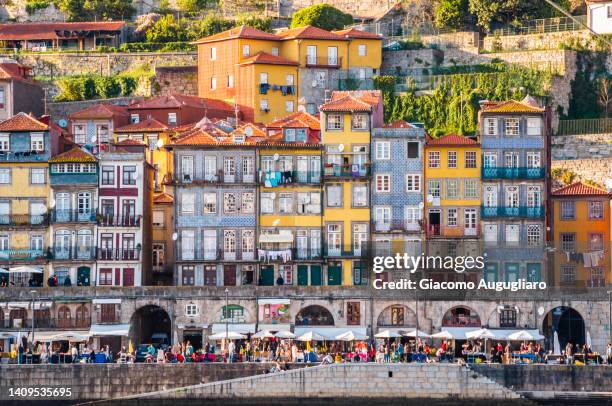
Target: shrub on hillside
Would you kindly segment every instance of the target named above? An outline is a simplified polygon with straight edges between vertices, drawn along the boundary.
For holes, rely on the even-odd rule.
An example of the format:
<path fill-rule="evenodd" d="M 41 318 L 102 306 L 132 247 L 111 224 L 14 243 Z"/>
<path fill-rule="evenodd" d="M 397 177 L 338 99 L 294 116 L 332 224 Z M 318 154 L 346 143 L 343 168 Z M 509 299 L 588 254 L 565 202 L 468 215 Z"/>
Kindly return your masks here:
<path fill-rule="evenodd" d="M 334 30 L 341 29 L 345 26 L 353 23 L 353 17 L 349 14 L 343 12 L 328 4 L 321 4 L 303 8 L 294 14 L 291 23 L 291 28 L 302 27 L 302 26 L 311 25 L 327 30 Z"/>

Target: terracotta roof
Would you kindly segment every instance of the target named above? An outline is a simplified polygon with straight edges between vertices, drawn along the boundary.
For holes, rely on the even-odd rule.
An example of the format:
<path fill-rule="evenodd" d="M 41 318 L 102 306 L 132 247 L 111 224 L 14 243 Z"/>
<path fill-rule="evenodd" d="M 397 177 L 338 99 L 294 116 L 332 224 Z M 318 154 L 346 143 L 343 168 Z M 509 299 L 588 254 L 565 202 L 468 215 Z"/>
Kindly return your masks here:
<path fill-rule="evenodd" d="M 243 134 L 249 137 L 265 137 L 266 133 L 263 128 L 262 128 L 255 124 L 251 123 L 246 123 L 237 128 L 229 134 Z M 249 130 L 246 129 L 251 128 L 250 134 L 246 134 Z"/>
<path fill-rule="evenodd" d="M 0 122 L 0 131 L 44 131 L 48 130 L 48 125 L 41 122 L 35 118 L 23 112 L 21 112 L 4 121 Z"/>
<path fill-rule="evenodd" d="M 478 143 L 472 139 L 456 134 L 449 134 L 436 139 L 429 138 L 427 142 L 427 146 L 478 146 Z"/>
<path fill-rule="evenodd" d="M 16 40 L 39 39 L 55 39 L 64 37 L 63 31 L 119 31 L 125 27 L 125 22 L 118 21 L 116 22 L 90 22 L 50 23 L 42 22 L 20 23 L 0 24 L 0 40 Z"/>
<path fill-rule="evenodd" d="M 71 149 L 55 156 L 49 159 L 49 162 L 97 162 L 95 156 L 79 147 L 76 146 Z"/>
<path fill-rule="evenodd" d="M 13 80 L 25 81 L 26 82 L 35 83 L 29 76 L 31 68 L 22 65 L 16 62 L 5 62 L 0 64 L 0 79 Z"/>
<path fill-rule="evenodd" d="M 608 193 L 607 191 L 597 187 L 588 185 L 581 182 L 577 182 L 572 184 L 562 187 L 553 191 L 552 194 L 555 196 L 611 196 L 612 194 Z"/>
<path fill-rule="evenodd" d="M 311 130 L 320 131 L 320 121 L 314 116 L 308 113 L 304 112 L 296 112 L 289 115 L 279 119 L 273 121 L 267 124 L 267 128 L 310 128 Z"/>
<path fill-rule="evenodd" d="M 243 25 L 243 26 L 233 28 L 207 37 L 205 37 L 193 42 L 195 44 L 201 44 L 239 38 L 252 39 L 276 41 L 281 40 L 273 34 L 248 26 Z"/>
<path fill-rule="evenodd" d="M 122 140 L 114 143 L 114 145 L 121 146 L 144 146 L 146 145 L 143 141 L 135 139 L 129 138 Z"/>
<path fill-rule="evenodd" d="M 234 115 L 234 107 L 228 103 L 221 100 L 206 98 L 202 98 L 195 96 L 191 96 L 179 94 L 161 96 L 138 102 L 127 107 L 129 110 L 150 109 L 156 109 L 179 108 L 183 106 L 205 109 L 215 109 L 231 111 Z"/>
<path fill-rule="evenodd" d="M 332 33 L 344 36 L 348 38 L 365 39 L 377 39 L 381 40 L 384 38 L 380 35 L 357 29 L 353 28 L 349 28 L 342 30 L 335 30 L 331 31 Z"/>
<path fill-rule="evenodd" d="M 110 119 L 117 115 L 127 115 L 126 106 L 115 105 L 109 104 L 96 104 L 81 110 L 77 111 L 69 115 L 69 119 Z"/>
<path fill-rule="evenodd" d="M 132 133 L 155 132 L 161 132 L 166 131 L 169 127 L 155 119 L 149 118 L 144 120 L 137 123 L 132 123 L 115 129 L 115 133 Z"/>
<path fill-rule="evenodd" d="M 153 199 L 153 203 L 162 204 L 169 203 L 173 203 L 174 199 L 172 195 L 165 193 L 158 193 L 154 195 Z"/>
<path fill-rule="evenodd" d="M 494 101 L 485 101 L 482 105 L 482 111 L 488 113 L 541 113 L 545 111 L 545 109 L 539 106 L 536 100 L 528 95 L 521 101 L 510 100 L 498 102 Z"/>
<path fill-rule="evenodd" d="M 371 111 L 373 106 L 377 105 L 381 99 L 381 93 L 377 90 L 372 91 L 333 91 L 331 101 L 324 104 L 320 107 L 320 111 Z"/>
<path fill-rule="evenodd" d="M 348 40 L 347 38 L 341 35 L 316 27 L 308 25 L 309 26 L 300 27 L 278 32 L 277 31 L 276 36 L 284 40 L 299 39 L 333 40 Z"/>
<path fill-rule="evenodd" d="M 261 51 L 256 54 L 244 60 L 240 65 L 253 64 L 259 64 L 282 65 L 291 65 L 296 66 L 300 64 L 285 57 L 277 56 Z"/>
<path fill-rule="evenodd" d="M 276 139 L 273 139 L 277 136 L 264 140 L 257 143 L 257 147 L 272 147 L 279 148 L 308 149 L 321 149 L 323 145 L 319 142 L 309 142 L 305 143 L 299 142 L 288 142 Z"/>
<path fill-rule="evenodd" d="M 404 120 L 397 120 L 390 123 L 384 125 L 384 128 L 417 128 L 415 125 L 411 124 Z"/>

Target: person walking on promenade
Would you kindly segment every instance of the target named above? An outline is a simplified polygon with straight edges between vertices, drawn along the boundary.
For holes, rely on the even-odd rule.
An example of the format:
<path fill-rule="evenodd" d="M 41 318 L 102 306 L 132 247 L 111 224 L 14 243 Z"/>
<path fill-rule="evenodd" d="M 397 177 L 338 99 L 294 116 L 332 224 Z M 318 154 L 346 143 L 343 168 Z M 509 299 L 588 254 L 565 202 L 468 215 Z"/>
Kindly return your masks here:
<path fill-rule="evenodd" d="M 612 343 L 608 343 L 606 350 L 606 355 L 607 363 L 608 365 L 612 365 Z"/>
<path fill-rule="evenodd" d="M 230 341 L 228 345 L 228 362 L 232 364 L 233 360 L 235 349 L 235 343 L 232 341 Z"/>

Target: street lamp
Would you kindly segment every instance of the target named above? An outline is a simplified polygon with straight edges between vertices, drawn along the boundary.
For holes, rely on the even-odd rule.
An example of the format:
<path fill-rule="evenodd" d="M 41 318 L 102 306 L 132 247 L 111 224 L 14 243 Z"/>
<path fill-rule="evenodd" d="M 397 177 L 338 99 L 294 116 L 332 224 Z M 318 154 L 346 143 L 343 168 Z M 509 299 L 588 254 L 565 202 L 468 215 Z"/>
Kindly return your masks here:
<path fill-rule="evenodd" d="M 34 313 L 35 315 L 34 302 L 34 296 L 37 292 L 35 290 L 31 290 L 30 292 L 31 296 L 31 301 L 32 307 L 31 305 L 32 313 L 32 330 L 31 345 L 33 348 L 34 344 L 34 334 L 35 322 L 35 318 Z M 32 348 L 31 348 L 32 350 L 34 349 Z"/>

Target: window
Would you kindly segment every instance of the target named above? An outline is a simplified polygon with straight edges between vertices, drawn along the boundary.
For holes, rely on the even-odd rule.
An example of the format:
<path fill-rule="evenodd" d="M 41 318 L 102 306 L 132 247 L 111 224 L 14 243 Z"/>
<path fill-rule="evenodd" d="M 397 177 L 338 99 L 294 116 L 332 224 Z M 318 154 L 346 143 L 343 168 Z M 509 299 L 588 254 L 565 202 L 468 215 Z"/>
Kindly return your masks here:
<path fill-rule="evenodd" d="M 542 135 L 542 122 L 541 118 L 537 117 L 531 117 L 527 119 L 527 135 L 531 135 L 536 136 Z"/>
<path fill-rule="evenodd" d="M 217 277 L 216 266 L 214 265 L 205 265 L 204 268 L 204 284 L 207 286 L 216 286 L 217 282 Z"/>
<path fill-rule="evenodd" d="M 541 159 L 540 152 L 538 151 L 531 151 L 527 152 L 527 167 L 530 168 L 541 168 Z"/>
<path fill-rule="evenodd" d="M 163 268 L 165 264 L 165 244 L 162 242 L 154 242 L 152 245 L 152 266 L 155 268 Z"/>
<path fill-rule="evenodd" d="M 317 61 L 317 49 L 316 45 L 308 45 L 307 48 L 307 64 L 312 65 L 316 65 Z"/>
<path fill-rule="evenodd" d="M 302 214 L 317 214 L 321 212 L 320 192 L 297 192 L 297 213 Z"/>
<path fill-rule="evenodd" d="M 355 130 L 367 130 L 369 126 L 368 125 L 368 116 L 367 114 L 359 113 L 353 113 L 352 116 L 352 128 Z"/>
<path fill-rule="evenodd" d="M 503 309 L 500 313 L 500 327 L 505 328 L 517 327 L 516 326 L 516 310 L 512 309 Z"/>
<path fill-rule="evenodd" d="M 449 208 L 451 209 L 447 209 L 447 225 L 450 226 L 457 226 L 458 212 L 458 210 L 454 208 Z"/>
<path fill-rule="evenodd" d="M 5 89 L 4 87 L 0 87 L 0 109 L 4 110 L 5 108 Z"/>
<path fill-rule="evenodd" d="M 252 253 L 254 252 L 255 244 L 255 238 L 254 231 L 252 230 L 242 230 L 241 235 L 241 240 L 242 250 L 243 254 L 248 253 Z"/>
<path fill-rule="evenodd" d="M 560 282 L 563 284 L 574 284 L 576 281 L 576 267 L 573 265 L 562 265 L 560 271 L 561 272 L 560 277 Z"/>
<path fill-rule="evenodd" d="M 447 156 L 447 162 L 448 168 L 457 168 L 457 152 L 455 151 L 448 151 Z"/>
<path fill-rule="evenodd" d="M 249 214 L 254 213 L 254 193 L 250 192 L 244 192 L 246 193 L 242 193 L 241 206 L 241 212 L 244 214 Z"/>
<path fill-rule="evenodd" d="M 390 175 L 386 174 L 377 174 L 376 177 L 375 186 L 376 184 L 376 192 L 382 192 L 380 193 L 390 192 Z"/>
<path fill-rule="evenodd" d="M 192 265 L 184 265 L 181 267 L 182 281 L 182 285 L 187 286 L 193 286 L 195 283 L 195 267 Z"/>
<path fill-rule="evenodd" d="M 208 214 L 216 213 L 216 199 L 217 195 L 213 192 L 208 192 L 210 193 L 203 193 L 203 213 Z"/>
<path fill-rule="evenodd" d="M 429 180 L 427 183 L 427 189 L 428 195 L 439 198 L 441 195 L 441 181 L 439 180 Z"/>
<path fill-rule="evenodd" d="M 519 119 L 517 118 L 506 118 L 505 123 L 505 134 L 509 136 L 515 136 L 519 135 Z"/>
<path fill-rule="evenodd" d="M 261 99 L 260 102 L 260 111 L 264 112 L 268 112 L 269 111 L 269 107 L 268 100 L 266 99 Z"/>
<path fill-rule="evenodd" d="M 10 184 L 11 182 L 11 169 L 9 168 L 0 168 L 0 184 Z"/>
<path fill-rule="evenodd" d="M 103 268 L 99 270 L 99 284 L 102 285 L 112 285 L 112 269 L 104 268 Z"/>
<path fill-rule="evenodd" d="M 248 57 L 250 54 L 250 45 L 246 44 L 244 44 L 242 48 L 242 51 L 243 57 Z"/>
<path fill-rule="evenodd" d="M 459 195 L 459 191 L 458 180 L 454 179 L 447 179 L 446 182 L 446 198 L 449 199 L 457 199 Z"/>
<path fill-rule="evenodd" d="M 279 47 L 272 47 L 271 51 L 272 55 L 277 56 L 279 56 Z"/>
<path fill-rule="evenodd" d="M 406 177 L 406 192 L 420 192 L 421 190 L 421 176 L 418 174 L 407 174 Z"/>
<path fill-rule="evenodd" d="M 508 245 L 518 245 L 520 238 L 519 232 L 520 228 L 518 224 L 507 224 L 505 227 L 505 240 Z"/>
<path fill-rule="evenodd" d="M 294 84 L 294 76 L 293 74 L 290 74 L 286 75 L 286 85 L 291 86 L 295 85 Z"/>
<path fill-rule="evenodd" d="M 589 250 L 594 251 L 602 251 L 604 248 L 604 235 L 600 233 L 597 233 L 593 234 L 589 234 Z"/>
<path fill-rule="evenodd" d="M 313 103 L 307 103 L 306 106 L 306 111 L 310 114 L 314 115 L 316 112 L 316 105 Z"/>
<path fill-rule="evenodd" d="M 360 303 L 358 302 L 347 302 L 347 325 L 360 325 Z"/>
<path fill-rule="evenodd" d="M 198 316 L 199 312 L 198 306 L 195 304 L 187 304 L 185 310 L 185 315 L 188 317 L 193 317 Z"/>
<path fill-rule="evenodd" d="M 32 133 L 30 137 L 30 149 L 33 151 L 44 151 L 44 135 L 42 134 L 36 133 Z"/>
<path fill-rule="evenodd" d="M 293 211 L 293 194 L 291 193 L 279 193 L 279 213 L 285 214 L 294 212 Z"/>
<path fill-rule="evenodd" d="M 10 149 L 10 138 L 9 134 L 3 133 L 1 134 L 0 135 L 0 151 L 9 151 Z"/>
<path fill-rule="evenodd" d="M 195 212 L 195 196 L 193 192 L 184 192 L 181 196 L 181 214 L 194 214 Z"/>
<path fill-rule="evenodd" d="M 563 252 L 575 252 L 576 248 L 576 238 L 575 234 L 563 233 L 560 236 L 561 243 L 561 247 L 560 247 Z"/>
<path fill-rule="evenodd" d="M 78 144 L 84 144 L 87 142 L 86 137 L 86 132 L 85 125 L 81 124 L 76 124 L 74 125 L 73 126 L 73 130 L 74 142 Z"/>
<path fill-rule="evenodd" d="M 328 185 L 326 190 L 327 198 L 327 207 L 342 207 L 342 185 Z"/>
<path fill-rule="evenodd" d="M 367 46 L 364 44 L 359 44 L 358 47 L 358 55 L 362 57 L 367 55 Z"/>
<path fill-rule="evenodd" d="M 217 54 L 216 51 L 216 47 L 211 47 L 210 51 L 210 58 L 213 62 L 214 61 L 218 58 L 216 58 Z"/>
<path fill-rule="evenodd" d="M 333 114 L 329 114 L 326 116 L 327 120 L 327 130 L 342 130 L 343 128 L 343 116 L 340 114 L 335 113 Z"/>
<path fill-rule="evenodd" d="M 429 151 L 428 156 L 428 167 L 431 168 L 440 168 L 440 152 L 438 151 Z"/>
<path fill-rule="evenodd" d="M 607 6 L 607 17 L 608 19 L 612 19 L 612 5 L 608 5 L 610 6 Z"/>
<path fill-rule="evenodd" d="M 519 187 L 517 186 L 506 186 L 505 195 L 505 202 L 507 207 L 515 208 L 519 207 Z"/>
<path fill-rule="evenodd" d="M 289 128 L 284 130 L 285 136 L 285 141 L 290 142 L 294 142 L 295 140 L 295 138 L 296 130 L 292 128 Z"/>
<path fill-rule="evenodd" d="M 153 226 L 158 227 L 163 227 L 164 225 L 164 212 L 160 210 L 155 210 L 153 211 L 152 222 Z"/>
<path fill-rule="evenodd" d="M 417 142 L 408 142 L 407 145 L 407 158 L 413 159 L 415 158 L 419 158 L 419 143 Z"/>
<path fill-rule="evenodd" d="M 560 218 L 563 219 L 575 219 L 575 202 L 573 201 L 562 201 L 560 205 L 561 205 L 561 209 Z"/>
<path fill-rule="evenodd" d="M 531 224 L 533 225 L 527 225 L 527 244 L 530 246 L 539 246 L 541 243 L 541 230 L 540 225 L 535 225 Z"/>
<path fill-rule="evenodd" d="M 229 88 L 233 88 L 234 86 L 234 81 L 233 74 L 232 76 L 231 74 L 227 76 L 227 87 Z"/>
<path fill-rule="evenodd" d="M 294 102 L 292 101 L 286 101 L 286 107 L 285 105 L 286 112 L 293 112 L 294 110 Z"/>
<path fill-rule="evenodd" d="M 476 151 L 466 151 L 465 154 L 465 168 L 477 168 L 477 155 Z"/>
<path fill-rule="evenodd" d="M 269 214 L 274 213 L 274 201 L 272 193 L 261 193 L 261 209 L 260 209 L 262 214 Z"/>
<path fill-rule="evenodd" d="M 217 86 L 217 82 L 216 77 L 211 77 L 210 88 L 212 90 L 216 90 Z"/>
<path fill-rule="evenodd" d="M 390 142 L 386 141 L 378 141 L 375 145 L 375 158 L 378 160 L 389 160 L 390 158 Z"/>
<path fill-rule="evenodd" d="M 234 230 L 223 230 L 223 247 L 224 253 L 235 253 L 236 251 L 236 231 Z"/>
<path fill-rule="evenodd" d="M 32 168 L 30 173 L 31 183 L 32 185 L 37 184 L 45 184 L 45 180 L 46 170 L 45 168 Z"/>
<path fill-rule="evenodd" d="M 124 166 L 123 169 L 123 185 L 135 185 L 136 183 L 136 167 L 134 166 Z"/>
<path fill-rule="evenodd" d="M 473 179 L 468 179 L 464 180 L 464 188 L 463 192 L 465 200 L 466 199 L 477 199 L 479 196 L 479 180 Z"/>
<path fill-rule="evenodd" d="M 406 221 L 408 227 L 416 227 L 421 219 L 421 209 L 417 206 L 406 206 L 404 212 L 404 217 Z M 420 253 L 420 251 L 417 255 L 417 257 Z"/>
<path fill-rule="evenodd" d="M 497 119 L 495 118 L 486 118 L 485 121 L 485 125 L 484 132 L 485 130 L 485 135 L 496 135 L 497 131 Z"/>
<path fill-rule="evenodd" d="M 304 128 L 301 128 L 297 129 L 297 136 L 296 140 L 299 142 L 307 142 L 307 130 Z"/>
<path fill-rule="evenodd" d="M 169 125 L 173 125 L 177 123 L 177 113 L 173 112 L 169 112 L 171 113 L 168 113 L 168 123 Z"/>
<path fill-rule="evenodd" d="M 114 177 L 115 173 L 114 168 L 113 166 L 103 166 L 102 169 L 102 185 L 114 185 L 115 183 Z"/>
<path fill-rule="evenodd" d="M 528 186 L 527 189 L 527 206 L 530 207 L 539 207 L 541 204 L 541 195 L 540 186 L 535 185 L 537 186 Z"/>
<path fill-rule="evenodd" d="M 186 181 L 189 182 L 193 180 L 194 166 L 194 157 L 192 156 L 182 156 L 181 159 L 181 165 L 182 181 Z"/>
<path fill-rule="evenodd" d="M 227 214 L 233 214 L 237 213 L 236 193 L 224 193 L 223 195 L 224 209 L 224 213 Z"/>
<path fill-rule="evenodd" d="M 603 215 L 604 211 L 603 206 L 603 202 L 599 201 L 589 201 L 588 204 L 588 218 L 591 219 L 603 219 Z"/>
<path fill-rule="evenodd" d="M 367 197 L 368 195 L 367 190 L 367 186 L 362 184 L 353 184 L 352 191 L 353 196 L 352 197 L 352 207 L 367 207 Z"/>
<path fill-rule="evenodd" d="M 139 123 L 139 114 L 135 113 L 130 115 L 130 122 L 133 124 Z"/>

